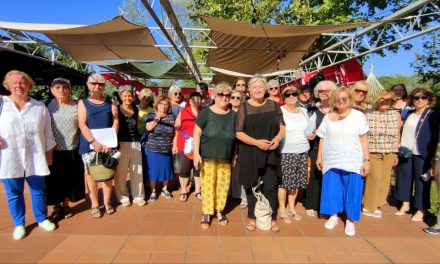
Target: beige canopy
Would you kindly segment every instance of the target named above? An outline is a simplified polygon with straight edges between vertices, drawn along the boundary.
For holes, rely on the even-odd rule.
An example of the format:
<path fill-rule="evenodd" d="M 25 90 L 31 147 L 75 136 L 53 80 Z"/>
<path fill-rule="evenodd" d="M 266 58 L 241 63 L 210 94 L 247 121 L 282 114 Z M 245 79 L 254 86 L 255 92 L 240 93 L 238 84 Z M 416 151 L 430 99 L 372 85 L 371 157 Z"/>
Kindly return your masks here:
<path fill-rule="evenodd" d="M 205 16 L 201 16 L 209 25 L 211 29 L 211 33 L 212 45 L 218 47 L 215 49 L 209 49 L 207 66 L 219 68 L 250 75 L 271 73 L 277 71 L 293 69 L 298 67 L 300 61 L 307 52 L 316 39 L 322 33 L 340 31 L 368 25 L 372 23 L 364 23 L 333 25 L 307 26 L 275 25 L 267 25 L 246 23 L 209 17 Z"/>
<path fill-rule="evenodd" d="M 64 51 L 68 53 L 75 59 L 83 62 L 121 59 L 130 60 L 168 60 L 159 47 L 153 46 L 156 44 L 150 32 L 147 28 L 133 24 L 127 21 L 121 16 L 117 16 L 111 20 L 93 25 L 86 26 L 72 25 L 35 24 L 19 23 L 12 23 L 0 22 L 0 28 L 15 30 L 40 32 L 46 35 Z"/>

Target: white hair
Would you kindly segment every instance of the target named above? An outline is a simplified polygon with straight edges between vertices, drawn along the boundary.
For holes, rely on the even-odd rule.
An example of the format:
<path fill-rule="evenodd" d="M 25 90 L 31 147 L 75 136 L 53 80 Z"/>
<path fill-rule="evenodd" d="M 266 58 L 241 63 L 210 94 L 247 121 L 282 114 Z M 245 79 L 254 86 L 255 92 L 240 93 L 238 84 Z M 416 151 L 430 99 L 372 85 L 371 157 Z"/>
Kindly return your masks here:
<path fill-rule="evenodd" d="M 318 90 L 319 88 L 324 86 L 326 87 L 330 87 L 331 91 L 335 90 L 337 87 L 336 83 L 332 82 L 334 81 L 326 80 L 325 80 L 318 82 L 318 83 L 313 90 L 313 91 L 315 98 L 318 98 Z"/>
<path fill-rule="evenodd" d="M 168 92 L 168 96 L 171 96 L 174 92 L 178 91 L 176 92 L 181 92 L 181 87 L 176 85 L 172 85 L 169 89 Z"/>

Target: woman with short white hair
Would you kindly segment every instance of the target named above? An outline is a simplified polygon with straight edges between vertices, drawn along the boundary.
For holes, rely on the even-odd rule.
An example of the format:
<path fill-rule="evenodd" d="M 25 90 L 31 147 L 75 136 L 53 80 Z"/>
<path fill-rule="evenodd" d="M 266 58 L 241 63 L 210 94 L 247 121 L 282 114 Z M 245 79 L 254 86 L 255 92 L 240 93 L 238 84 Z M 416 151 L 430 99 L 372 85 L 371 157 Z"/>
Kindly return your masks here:
<path fill-rule="evenodd" d="M 168 95 L 171 101 L 171 113 L 176 117 L 182 109 L 186 107 L 186 103 L 187 102 L 183 101 L 183 96 L 181 87 L 180 87 L 176 85 L 172 85 L 169 89 L 168 91 Z"/>
<path fill-rule="evenodd" d="M 268 200 L 273 211 L 272 216 L 271 230 L 274 232 L 279 232 L 280 228 L 276 220 L 277 216 L 277 202 L 278 172 L 280 168 L 279 157 L 279 144 L 285 135 L 285 125 L 280 107 L 275 101 L 265 99 L 265 95 L 267 88 L 266 80 L 262 77 L 256 76 L 249 81 L 249 87 L 250 99 L 241 105 L 236 117 L 236 137 L 240 141 L 238 162 L 240 170 L 240 182 L 244 187 L 246 191 L 248 204 L 248 216 L 249 220 L 246 226 L 247 230 L 252 231 L 256 230 L 256 218 L 254 213 L 256 202 L 256 198 L 253 193 L 252 189 L 260 179 L 263 181 L 262 192 Z"/>

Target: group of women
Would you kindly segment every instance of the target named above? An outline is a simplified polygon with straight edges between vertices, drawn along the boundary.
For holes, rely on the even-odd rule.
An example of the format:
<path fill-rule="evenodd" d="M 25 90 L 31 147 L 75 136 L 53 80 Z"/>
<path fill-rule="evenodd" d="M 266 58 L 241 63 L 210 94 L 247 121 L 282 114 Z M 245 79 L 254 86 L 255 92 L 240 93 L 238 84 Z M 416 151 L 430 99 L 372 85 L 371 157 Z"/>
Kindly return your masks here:
<path fill-rule="evenodd" d="M 105 80 L 100 74 L 92 74 L 87 81 L 89 96 L 78 101 L 71 100 L 71 82 L 62 78 L 55 79 L 50 87 L 53 98 L 42 103 L 28 97 L 34 81 L 25 73 L 11 70 L 2 82 L 11 94 L 2 98 L 0 109 L 0 175 L 8 197 L 8 204 L 15 226 L 13 237 L 18 240 L 25 236 L 23 185 L 25 180 L 30 188 L 35 219 L 44 230 L 55 230 L 55 225 L 47 219 L 47 205 L 53 205 L 52 221 L 74 215 L 70 204 L 85 197 L 84 175 L 91 202 L 91 215 L 95 218 L 102 217 L 98 194 L 98 183 L 102 186 L 105 213 L 112 214 L 115 210 L 110 199 L 113 186 L 119 203 L 123 206 L 130 206 L 132 202 L 142 206 L 148 203 L 143 183 L 149 182 L 151 193 L 148 199 L 152 203 L 160 196 L 169 199 L 173 198 L 167 184 L 177 175 L 180 186 L 179 201 L 186 202 L 190 194 L 190 175 L 194 178 L 195 196 L 202 201 L 201 228 L 209 228 L 214 217 L 220 225 L 226 225 L 229 221 L 224 211 L 228 195 L 241 199 L 240 207 L 248 209 L 247 231 L 256 230 L 255 206 L 257 201 L 252 188 L 262 181 L 260 189 L 272 208 L 270 230 L 280 232 L 277 218 L 286 223 L 303 219 L 294 209 L 298 193 L 303 189 L 303 202 L 308 216 L 329 215 L 324 227 L 331 230 L 339 223 L 338 214 L 346 213 L 345 235 L 355 236 L 355 222 L 360 220 L 360 214 L 379 218 L 383 215 L 380 209 L 386 202 L 389 191 L 392 168 L 397 165 L 395 196 L 402 204 L 395 214 L 402 215 L 410 211 L 411 207 L 417 209 L 410 220 L 421 221 L 429 205 L 429 182 L 425 176 L 431 166 L 439 136 L 437 112 L 431 108 L 435 105 L 435 95 L 428 87 L 415 88 L 407 97 L 404 85 L 394 85 L 390 91 L 380 92 L 372 102 L 367 102 L 368 84 L 363 81 L 354 84 L 351 89 L 337 86 L 331 81 L 321 81 L 313 90 L 316 100 L 309 88 L 289 86 L 281 90 L 278 82 L 257 76 L 248 81 L 238 78 L 233 87 L 225 83 L 216 84 L 210 97 L 206 84 L 199 84 L 197 90 L 189 96 L 188 104 L 184 103 L 181 88 L 173 85 L 166 94 L 158 96 L 152 106 L 153 94 L 148 88 L 139 93 L 139 106 L 134 105 L 134 92 L 130 86 L 121 86 L 118 91 L 121 100 L 119 105 L 104 97 Z M 90 166 L 99 159 L 101 153 L 113 155 L 116 151 L 95 138 L 96 129 L 111 128 L 118 137 L 118 148 L 121 154 L 114 178 L 99 183 L 90 174 Z M 130 189 L 126 184 L 130 174 Z"/>

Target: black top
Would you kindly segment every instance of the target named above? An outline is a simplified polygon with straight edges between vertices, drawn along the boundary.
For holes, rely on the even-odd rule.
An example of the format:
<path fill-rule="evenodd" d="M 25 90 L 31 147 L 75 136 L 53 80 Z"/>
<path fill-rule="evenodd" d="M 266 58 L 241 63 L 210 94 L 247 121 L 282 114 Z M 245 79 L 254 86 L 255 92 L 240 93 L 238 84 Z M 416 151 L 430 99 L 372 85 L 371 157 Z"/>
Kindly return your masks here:
<path fill-rule="evenodd" d="M 261 106 L 253 106 L 246 102 L 241 105 L 236 117 L 236 132 L 243 132 L 249 136 L 256 139 L 261 139 L 272 140 L 279 132 L 280 124 L 285 124 L 282 116 L 282 112 L 277 102 L 266 99 L 266 102 Z M 264 151 L 255 146 L 250 145 L 240 142 L 239 145 L 239 155 L 238 162 L 240 170 L 239 181 L 246 188 L 253 187 L 256 183 L 259 175 L 258 170 L 265 168 L 267 165 L 276 167 L 278 176 L 280 176 L 279 169 L 279 159 L 280 155 L 279 148 L 268 151 Z"/>
<path fill-rule="evenodd" d="M 326 114 L 321 111 L 317 108 L 312 112 L 316 114 L 316 130 L 318 129 L 322 121 Z M 319 143 L 320 139 L 317 135 L 314 140 L 310 141 L 310 149 L 311 151 L 315 150 L 317 151 L 319 147 Z"/>
<path fill-rule="evenodd" d="M 118 113 L 119 117 L 119 121 L 118 140 L 121 142 L 132 142 L 139 141 L 140 137 L 140 136 L 137 125 L 138 114 L 139 112 L 137 107 L 133 107 L 134 112 L 132 116 L 127 116 L 123 114 L 120 108 L 119 109 Z"/>
<path fill-rule="evenodd" d="M 232 156 L 232 148 L 235 138 L 235 112 L 231 110 L 225 114 L 218 114 L 214 112 L 209 107 L 202 110 L 199 114 L 196 120 L 196 124 L 202 129 L 202 134 L 200 140 L 200 154 L 203 159 L 212 159 L 230 161 Z"/>

